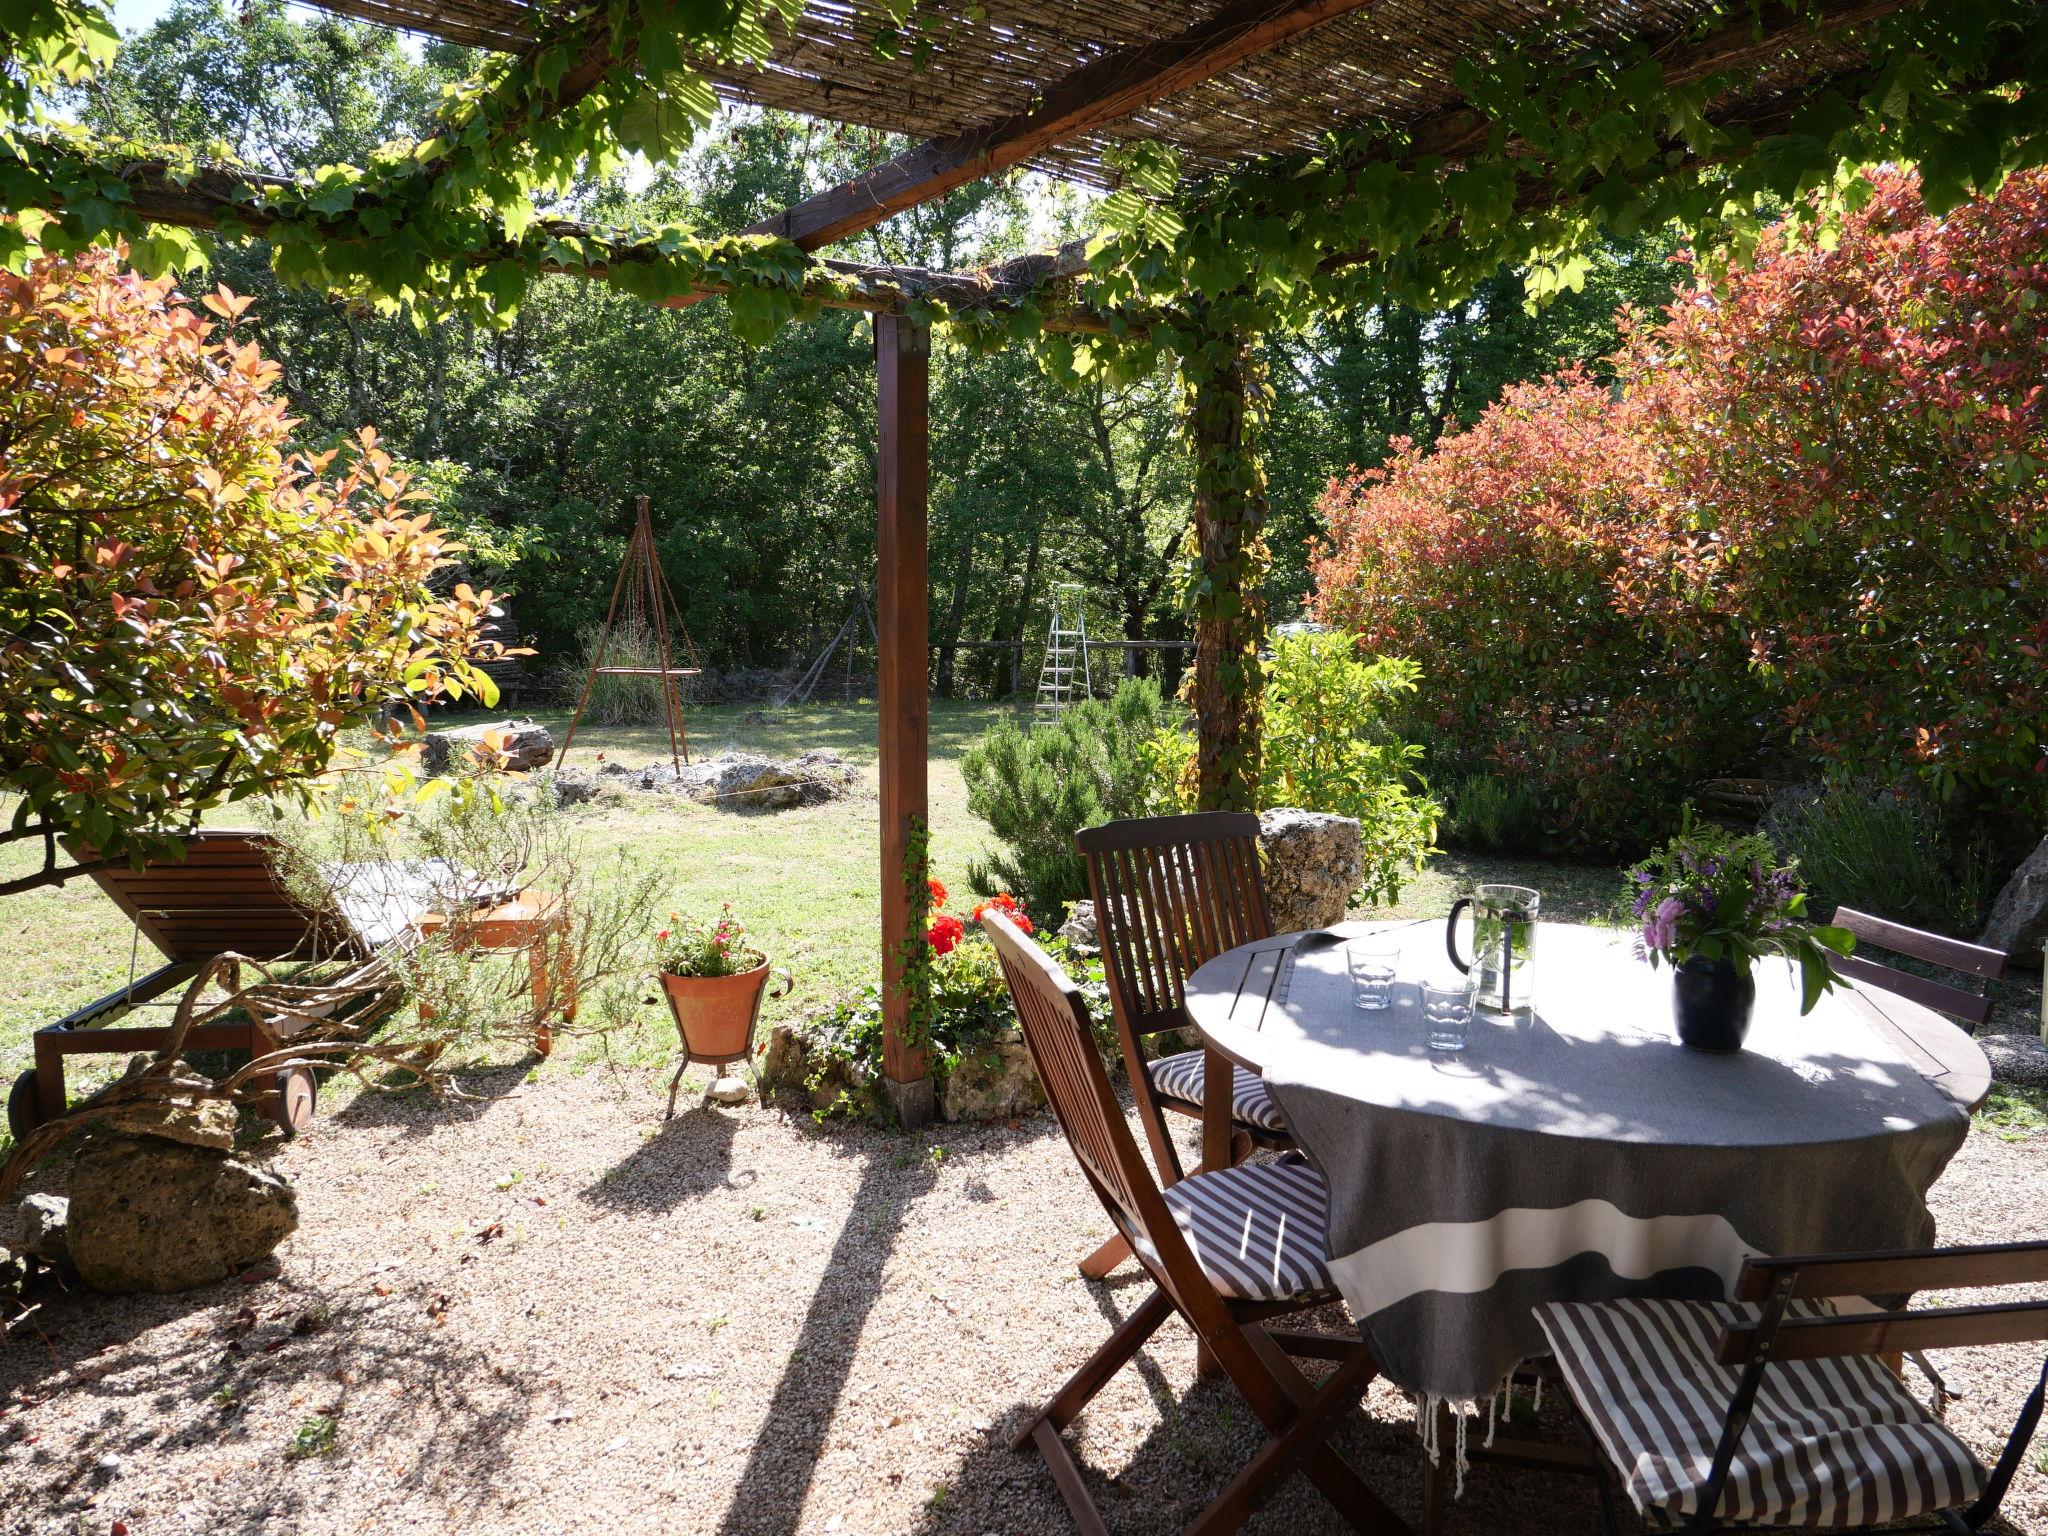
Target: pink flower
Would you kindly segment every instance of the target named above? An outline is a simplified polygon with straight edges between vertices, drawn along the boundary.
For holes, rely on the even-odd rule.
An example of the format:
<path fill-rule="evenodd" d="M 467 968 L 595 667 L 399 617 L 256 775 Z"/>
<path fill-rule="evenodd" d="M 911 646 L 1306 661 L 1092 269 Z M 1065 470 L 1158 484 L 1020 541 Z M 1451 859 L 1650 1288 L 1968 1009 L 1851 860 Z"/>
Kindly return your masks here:
<path fill-rule="evenodd" d="M 1642 932 L 1644 946 L 1654 950 L 1667 950 L 1677 943 L 1677 922 L 1684 909 L 1679 898 L 1672 896 L 1664 899 L 1645 922 Z"/>

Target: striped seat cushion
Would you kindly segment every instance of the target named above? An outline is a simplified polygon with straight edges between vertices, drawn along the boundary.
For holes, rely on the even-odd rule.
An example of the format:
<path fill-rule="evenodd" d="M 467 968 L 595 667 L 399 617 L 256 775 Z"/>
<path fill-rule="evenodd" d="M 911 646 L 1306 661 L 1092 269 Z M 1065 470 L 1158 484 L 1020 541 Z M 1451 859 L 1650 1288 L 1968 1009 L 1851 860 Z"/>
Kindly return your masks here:
<path fill-rule="evenodd" d="M 1145 1064 L 1147 1073 L 1156 1094 L 1199 1109 L 1204 1102 L 1205 1064 L 1203 1050 L 1194 1050 L 1156 1059 Z M 1272 1133 L 1287 1134 L 1287 1126 L 1262 1077 L 1239 1067 L 1233 1067 L 1233 1118 Z"/>
<path fill-rule="evenodd" d="M 1251 1300 L 1276 1300 L 1333 1289 L 1325 1258 L 1328 1192 L 1321 1175 L 1305 1163 L 1243 1165 L 1189 1176 L 1164 1190 L 1164 1199 L 1203 1271 L 1223 1296 Z"/>
<path fill-rule="evenodd" d="M 1963 1445 L 1913 1398 L 1898 1377 L 1872 1356 L 1777 1362 L 1767 1368 L 1715 1515 L 1721 1521 L 1801 1527 L 1884 1523 L 1968 1504 L 1981 1492 L 1986 1474 Z M 1716 1343 L 1723 1324 L 1757 1317 L 1755 1306 L 1626 1299 L 1612 1303 L 1539 1305 L 1535 1310 L 1569 1388 L 1607 1457 L 1620 1472 L 1627 1494 L 1645 1518 L 1672 1525 L 1696 1512 L 1739 1372 L 1714 1361 Z M 1814 1316 L 1829 1310 L 1825 1303 L 1794 1302 L 1786 1316 Z"/>

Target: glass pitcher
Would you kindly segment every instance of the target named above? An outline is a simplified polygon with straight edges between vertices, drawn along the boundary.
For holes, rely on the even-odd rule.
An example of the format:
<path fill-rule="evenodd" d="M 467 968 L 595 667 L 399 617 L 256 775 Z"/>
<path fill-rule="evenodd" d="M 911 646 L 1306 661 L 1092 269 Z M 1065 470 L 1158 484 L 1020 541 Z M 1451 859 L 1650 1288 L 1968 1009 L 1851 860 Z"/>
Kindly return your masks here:
<path fill-rule="evenodd" d="M 1517 1019 L 1531 1016 L 1533 1005 L 1533 950 L 1541 897 L 1536 889 L 1510 884 L 1482 884 L 1453 904 L 1447 922 L 1446 943 L 1451 962 L 1472 978 L 1474 1010 Z M 1459 954 L 1456 925 L 1461 912 L 1470 907 L 1473 921 L 1473 956 L 1469 961 Z"/>

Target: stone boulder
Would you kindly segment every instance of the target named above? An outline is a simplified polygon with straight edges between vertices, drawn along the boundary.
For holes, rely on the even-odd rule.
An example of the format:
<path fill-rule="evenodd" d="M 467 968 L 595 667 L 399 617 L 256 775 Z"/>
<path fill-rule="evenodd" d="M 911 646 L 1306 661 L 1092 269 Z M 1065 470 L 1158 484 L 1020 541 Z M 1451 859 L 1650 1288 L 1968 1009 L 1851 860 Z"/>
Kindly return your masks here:
<path fill-rule="evenodd" d="M 2031 968 L 2041 966 L 2043 941 L 2048 939 L 2048 837 L 2023 861 L 1993 903 L 1991 914 L 1978 942 L 2008 952 L 2016 963 Z"/>
<path fill-rule="evenodd" d="M 1094 956 L 1100 952 L 1100 940 L 1094 901 L 1083 899 L 1072 904 L 1067 918 L 1058 931 L 1058 935 L 1072 945 L 1076 953 L 1086 956 Z"/>
<path fill-rule="evenodd" d="M 843 797 L 853 785 L 855 773 L 835 751 L 811 750 L 790 761 L 748 753 L 724 753 L 684 767 L 678 785 L 680 792 L 701 803 L 733 809 L 772 810 L 819 804 Z"/>
<path fill-rule="evenodd" d="M 68 1262 L 68 1232 L 69 1202 L 65 1197 L 46 1193 L 27 1195 L 21 1202 L 18 1213 L 18 1233 L 15 1246 L 21 1252 L 52 1266 Z"/>
<path fill-rule="evenodd" d="M 547 728 L 530 720 L 507 720 L 428 733 L 423 744 L 422 767 L 429 774 L 442 774 L 471 760 L 471 755 L 489 732 L 501 733 L 508 767 L 518 772 L 545 768 L 554 758 L 555 744 Z"/>
<path fill-rule="evenodd" d="M 1265 856 L 1264 874 L 1276 933 L 1320 928 L 1344 921 L 1350 898 L 1365 881 L 1361 825 L 1353 818 L 1292 808 L 1276 808 L 1260 813 L 1260 843 Z"/>
<path fill-rule="evenodd" d="M 278 1175 L 218 1150 L 150 1137 L 94 1135 L 85 1142 L 72 1166 L 67 1234 L 70 1258 L 85 1283 L 102 1292 L 175 1292 L 214 1282 L 269 1255 L 297 1226 L 296 1196 L 290 1184 Z"/>
<path fill-rule="evenodd" d="M 951 1071 L 935 1085 L 938 1117 L 947 1122 L 1007 1118 L 1036 1110 L 1047 1101 L 1019 1030 L 1012 1028 L 992 1043 L 964 1052 Z"/>
<path fill-rule="evenodd" d="M 201 1099 L 194 1103 L 144 1101 L 112 1107 L 97 1114 L 91 1123 L 94 1131 L 149 1137 L 224 1152 L 234 1149 L 239 1117 L 234 1104 L 226 1099 Z"/>
<path fill-rule="evenodd" d="M 2020 1033 L 1986 1033 L 1975 1036 L 1991 1065 L 1994 1080 L 2003 1084 L 2036 1089 L 2048 1089 L 2048 1044 L 2036 1037 Z"/>

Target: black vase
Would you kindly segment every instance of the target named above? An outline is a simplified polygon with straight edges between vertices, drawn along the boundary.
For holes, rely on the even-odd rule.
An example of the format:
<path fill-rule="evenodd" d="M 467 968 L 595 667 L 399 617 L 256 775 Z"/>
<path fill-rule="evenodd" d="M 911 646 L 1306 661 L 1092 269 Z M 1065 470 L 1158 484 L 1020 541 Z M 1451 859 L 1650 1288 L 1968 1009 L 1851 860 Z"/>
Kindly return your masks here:
<path fill-rule="evenodd" d="M 1680 1042 L 1689 1048 L 1712 1053 L 1731 1053 L 1741 1049 L 1750 1026 L 1756 992 L 1753 974 L 1738 972 L 1730 960 L 1693 958 L 1675 968 L 1673 1002 L 1676 1030 Z"/>

